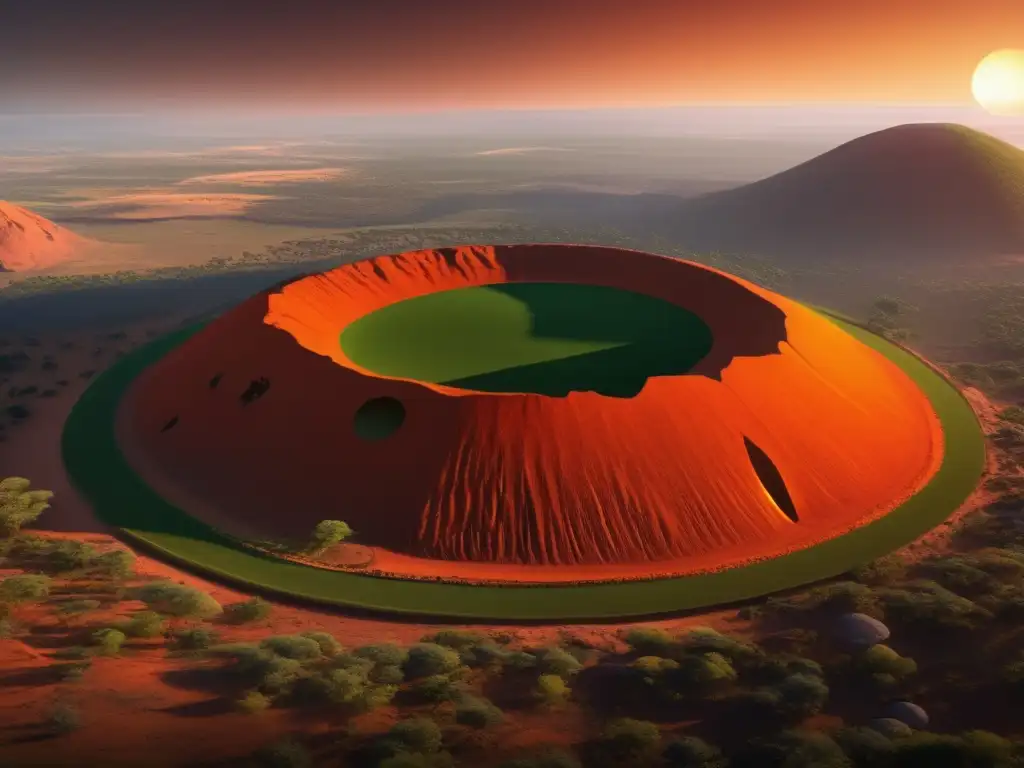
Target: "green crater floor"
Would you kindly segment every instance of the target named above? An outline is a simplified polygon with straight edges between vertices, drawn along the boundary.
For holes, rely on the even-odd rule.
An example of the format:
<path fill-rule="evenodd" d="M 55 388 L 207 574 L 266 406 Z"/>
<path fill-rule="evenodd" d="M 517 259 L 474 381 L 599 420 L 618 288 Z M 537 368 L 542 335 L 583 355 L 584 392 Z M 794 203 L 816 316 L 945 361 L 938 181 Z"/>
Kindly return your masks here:
<path fill-rule="evenodd" d="M 512 283 L 444 291 L 399 302 L 371 313 L 348 326 L 339 337 L 342 350 L 352 362 L 378 375 L 485 392 L 512 392 L 564 396 L 573 391 L 592 391 L 609 396 L 632 397 L 639 393 L 649 377 L 685 374 L 710 351 L 713 339 L 709 327 L 695 314 L 662 300 L 614 288 L 566 283 Z"/>

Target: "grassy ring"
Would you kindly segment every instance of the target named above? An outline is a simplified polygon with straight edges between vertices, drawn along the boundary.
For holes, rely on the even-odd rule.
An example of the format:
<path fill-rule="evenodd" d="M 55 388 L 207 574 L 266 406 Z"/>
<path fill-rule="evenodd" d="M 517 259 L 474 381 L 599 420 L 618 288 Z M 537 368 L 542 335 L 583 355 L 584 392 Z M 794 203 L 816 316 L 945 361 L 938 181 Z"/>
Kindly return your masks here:
<path fill-rule="evenodd" d="M 202 328 L 202 323 L 168 335 L 130 353 L 96 378 L 73 408 L 61 436 L 63 460 L 72 483 L 92 505 L 99 519 L 119 530 L 125 538 L 204 575 L 254 591 L 305 602 L 378 613 L 472 621 L 573 622 L 647 618 L 734 603 L 833 577 L 910 543 L 947 519 L 975 489 L 985 468 L 985 443 L 978 420 L 966 400 L 949 381 L 913 354 L 833 314 L 828 319 L 899 366 L 927 396 L 942 425 L 946 446 L 940 469 L 918 493 L 884 517 L 826 542 L 784 556 L 718 572 L 643 581 L 571 585 L 475 585 L 399 580 L 316 568 L 261 555 L 220 533 L 164 500 L 135 474 L 120 451 L 115 436 L 115 418 L 121 397 L 138 374 Z"/>

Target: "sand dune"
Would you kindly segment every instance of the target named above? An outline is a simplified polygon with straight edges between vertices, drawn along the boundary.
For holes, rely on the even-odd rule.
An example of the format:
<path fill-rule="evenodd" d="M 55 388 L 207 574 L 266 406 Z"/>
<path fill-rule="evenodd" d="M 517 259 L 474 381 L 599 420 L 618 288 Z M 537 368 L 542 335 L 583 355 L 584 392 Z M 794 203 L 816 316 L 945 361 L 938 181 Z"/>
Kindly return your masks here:
<path fill-rule="evenodd" d="M 334 167 L 288 170 L 262 170 L 233 172 L 203 175 L 185 179 L 178 183 L 182 185 L 195 184 L 233 184 L 245 186 L 267 186 L 281 184 L 330 181 L 341 177 L 347 173 L 347 169 Z"/>
<path fill-rule="evenodd" d="M 240 193 L 181 193 L 158 191 L 147 191 L 111 195 L 94 199 L 76 201 L 68 203 L 69 208 L 87 211 L 98 216 L 123 220 L 143 220 L 194 217 L 215 217 L 236 216 L 245 213 L 253 204 L 277 198 L 271 195 Z"/>
<path fill-rule="evenodd" d="M 22 207 L 0 200 L 0 271 L 22 271 L 43 269 L 55 266 L 76 256 L 96 243 L 78 235 Z"/>
<path fill-rule="evenodd" d="M 581 246 L 501 246 L 415 252 L 348 265 L 255 297 L 221 318 L 142 374 L 121 411 L 138 462 L 219 510 L 219 522 L 276 535 L 305 535 L 322 517 L 343 517 L 359 534 L 359 541 L 413 564 L 431 560 L 463 565 L 465 577 L 491 566 L 599 570 L 614 575 L 705 570 L 810 545 L 878 517 L 915 492 L 934 472 L 942 452 L 942 433 L 926 399 L 897 367 L 823 318 L 779 296 L 706 267 L 644 254 Z M 450 288 L 526 281 L 578 281 L 644 293 L 686 308 L 706 321 L 716 339 L 710 353 L 687 375 L 655 377 L 632 399 L 576 391 L 563 398 L 528 394 L 490 394 L 373 375 L 346 358 L 337 339 L 349 322 L 396 301 Z M 365 442 L 353 430 L 353 414 L 367 399 L 396 397 L 408 413 L 396 435 L 378 442 Z M 790 519 L 766 490 L 765 478 L 755 470 L 744 441 L 751 441 L 776 464 L 800 519 Z M 271 383 L 266 395 L 246 408 L 238 396 L 262 376 Z"/>

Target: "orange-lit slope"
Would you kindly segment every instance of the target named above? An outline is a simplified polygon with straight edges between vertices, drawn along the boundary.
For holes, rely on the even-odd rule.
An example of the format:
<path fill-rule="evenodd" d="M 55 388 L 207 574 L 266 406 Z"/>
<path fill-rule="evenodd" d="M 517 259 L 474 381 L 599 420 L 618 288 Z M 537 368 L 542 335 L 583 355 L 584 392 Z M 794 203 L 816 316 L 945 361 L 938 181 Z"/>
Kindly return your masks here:
<path fill-rule="evenodd" d="M 121 412 L 139 463 L 158 470 L 161 477 L 211 505 L 225 528 L 305 536 L 321 518 L 345 518 L 358 533 L 360 542 L 404 554 L 451 560 L 539 565 L 606 565 L 673 561 L 711 567 L 716 563 L 769 556 L 827 538 L 879 515 L 914 493 L 934 471 L 941 453 L 941 431 L 927 402 L 901 370 L 827 321 L 788 300 L 709 268 L 647 254 L 594 247 L 534 245 L 422 251 L 348 265 L 255 297 L 213 323 L 142 375 Z M 566 281 L 614 286 L 671 301 L 699 314 L 715 334 L 714 349 L 690 375 L 653 379 L 631 400 L 578 392 L 561 399 L 529 394 L 481 394 L 368 375 L 344 358 L 337 339 L 347 323 L 390 303 L 432 291 L 507 281 Z M 353 433 L 353 414 L 368 398 L 398 397 L 408 414 L 397 434 L 378 442 L 363 442 Z M 799 515 L 795 524 L 771 501 L 752 466 L 743 438 L 759 446 L 777 465 Z M 271 382 L 266 395 L 244 407 L 238 399 L 250 382 L 262 376 Z"/>
<path fill-rule="evenodd" d="M 78 251 L 92 242 L 22 207 L 0 201 L 0 271 L 20 271 L 42 269 L 56 265 L 70 258 Z"/>

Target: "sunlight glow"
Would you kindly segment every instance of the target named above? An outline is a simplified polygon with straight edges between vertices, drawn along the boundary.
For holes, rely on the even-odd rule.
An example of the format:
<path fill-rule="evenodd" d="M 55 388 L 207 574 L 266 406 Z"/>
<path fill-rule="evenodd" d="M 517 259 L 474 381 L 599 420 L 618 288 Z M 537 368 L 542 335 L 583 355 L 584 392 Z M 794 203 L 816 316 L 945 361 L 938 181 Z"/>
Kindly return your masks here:
<path fill-rule="evenodd" d="M 972 81 L 972 89 L 974 97 L 979 104 L 989 112 L 996 115 L 1024 115 L 1024 50 L 1004 49 L 991 53 L 980 62 L 974 73 Z"/>

